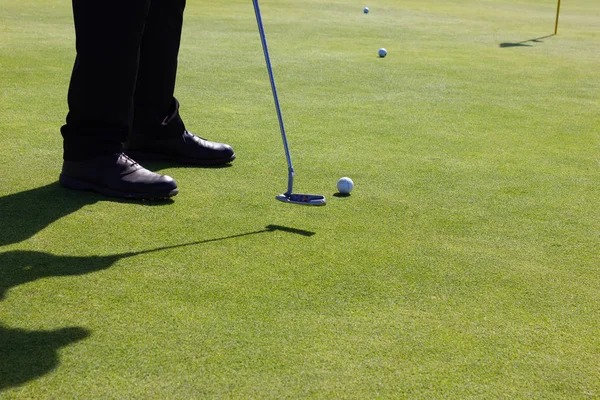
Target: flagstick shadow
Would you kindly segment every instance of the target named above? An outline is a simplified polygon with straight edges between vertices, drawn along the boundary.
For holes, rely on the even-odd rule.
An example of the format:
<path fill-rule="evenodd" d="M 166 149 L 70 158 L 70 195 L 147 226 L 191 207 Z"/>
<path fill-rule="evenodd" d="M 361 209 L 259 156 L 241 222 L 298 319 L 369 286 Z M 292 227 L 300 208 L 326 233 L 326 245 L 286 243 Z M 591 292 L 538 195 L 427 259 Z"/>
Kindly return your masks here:
<path fill-rule="evenodd" d="M 548 35 L 532 39 L 525 40 L 520 42 L 505 42 L 500 44 L 499 47 L 503 48 L 512 47 L 532 47 L 532 44 L 527 44 L 530 43 L 543 43 L 543 39 L 546 39 L 551 37 L 555 35 L 553 34 L 549 34 L 551 35 Z"/>

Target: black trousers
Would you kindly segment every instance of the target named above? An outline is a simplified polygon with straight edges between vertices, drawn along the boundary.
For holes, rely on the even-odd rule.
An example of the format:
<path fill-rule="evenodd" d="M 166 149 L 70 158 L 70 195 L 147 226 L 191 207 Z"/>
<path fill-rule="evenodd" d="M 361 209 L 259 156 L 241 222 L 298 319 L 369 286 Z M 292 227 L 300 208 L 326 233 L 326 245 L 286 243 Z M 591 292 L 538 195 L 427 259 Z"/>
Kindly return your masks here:
<path fill-rule="evenodd" d="M 125 141 L 134 125 L 159 126 L 162 120 L 171 112 L 176 111 L 176 102 L 173 96 L 175 83 L 185 0 L 72 0 L 76 39 L 76 57 L 68 93 L 69 112 L 62 130 L 65 160 L 83 159 L 121 151 L 121 142 Z"/>

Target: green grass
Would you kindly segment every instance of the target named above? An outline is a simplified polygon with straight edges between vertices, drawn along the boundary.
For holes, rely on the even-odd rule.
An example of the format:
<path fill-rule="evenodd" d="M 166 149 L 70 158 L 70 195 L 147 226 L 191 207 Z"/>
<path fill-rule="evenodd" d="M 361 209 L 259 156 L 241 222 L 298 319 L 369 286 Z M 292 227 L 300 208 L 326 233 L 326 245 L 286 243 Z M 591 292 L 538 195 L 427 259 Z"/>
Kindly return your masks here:
<path fill-rule="evenodd" d="M 480 1 L 377 1 L 367 4 L 339 0 L 261 1 L 263 16 L 297 176 L 296 191 L 326 194 L 329 205 L 322 208 L 289 206 L 273 200 L 286 186 L 285 160 L 251 2 L 188 1 L 176 94 L 189 129 L 205 137 L 233 144 L 238 157 L 231 168 L 199 169 L 167 164 L 146 165 L 176 178 L 181 191 L 171 204 L 112 201 L 92 194 L 66 191 L 57 186 L 63 148 L 59 131 L 66 114 L 66 93 L 75 52 L 70 4 L 56 0 L 0 0 L 0 361 L 0 397 L 9 399 L 42 398 L 456 398 L 586 399 L 600 397 L 600 142 L 600 63 L 597 1 L 577 0 L 563 3 L 558 36 L 553 36 L 556 2 L 536 0 Z M 336 180 L 341 176 L 351 176 L 357 186 L 349 198 L 334 197 Z M 376 57 L 380 46 L 389 50 L 386 59 Z M 296 234 L 288 228 L 315 233 L 311 236 Z"/>

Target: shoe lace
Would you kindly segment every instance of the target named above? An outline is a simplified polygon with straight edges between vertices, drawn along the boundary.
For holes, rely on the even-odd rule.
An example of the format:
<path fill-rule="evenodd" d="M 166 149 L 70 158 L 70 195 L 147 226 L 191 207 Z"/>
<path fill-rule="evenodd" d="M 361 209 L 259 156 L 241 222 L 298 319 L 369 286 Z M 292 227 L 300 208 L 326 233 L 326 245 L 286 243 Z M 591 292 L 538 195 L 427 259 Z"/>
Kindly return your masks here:
<path fill-rule="evenodd" d="M 140 164 L 134 160 L 126 154 L 125 153 L 121 153 L 120 156 L 123 160 L 127 162 L 131 167 L 135 167 L 136 166 Z"/>

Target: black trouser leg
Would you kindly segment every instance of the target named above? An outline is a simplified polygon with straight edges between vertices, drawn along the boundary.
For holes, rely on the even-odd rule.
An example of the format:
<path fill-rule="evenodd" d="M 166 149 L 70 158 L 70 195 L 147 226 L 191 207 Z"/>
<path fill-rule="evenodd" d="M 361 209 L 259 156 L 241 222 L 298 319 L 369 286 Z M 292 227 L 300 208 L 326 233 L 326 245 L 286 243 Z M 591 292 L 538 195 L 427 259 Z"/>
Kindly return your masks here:
<path fill-rule="evenodd" d="M 77 54 L 72 74 L 68 95 L 69 112 L 67 116 L 67 123 L 61 129 L 64 140 L 64 159 L 69 160 L 83 159 L 120 151 L 120 143 L 125 140 L 131 128 L 133 112 L 133 101 L 138 68 L 140 46 L 144 32 L 145 21 L 150 7 L 151 0 L 72 0 L 76 37 L 76 48 Z"/>
<path fill-rule="evenodd" d="M 141 134 L 155 136 L 182 135 L 184 128 L 183 123 L 178 114 L 174 93 L 184 10 L 186 0 L 152 0 L 146 21 L 145 29 L 140 51 L 140 60 L 135 97 L 133 129 Z M 167 120 L 169 124 L 165 127 Z"/>

